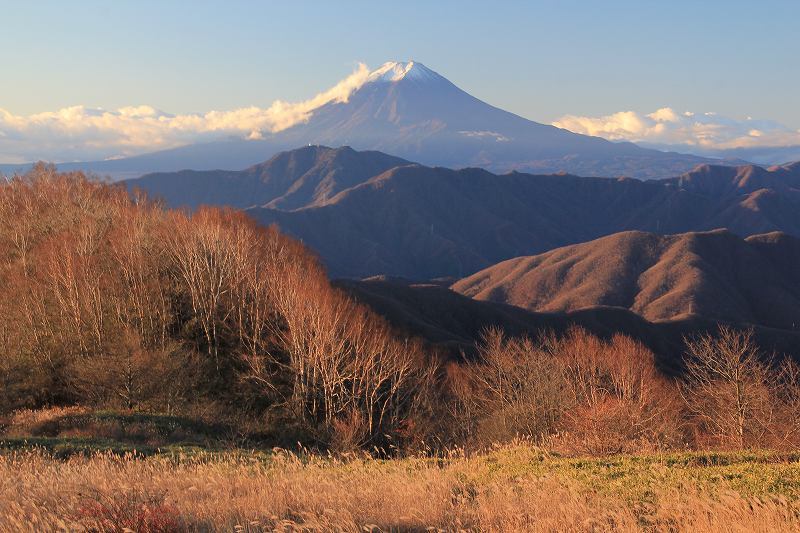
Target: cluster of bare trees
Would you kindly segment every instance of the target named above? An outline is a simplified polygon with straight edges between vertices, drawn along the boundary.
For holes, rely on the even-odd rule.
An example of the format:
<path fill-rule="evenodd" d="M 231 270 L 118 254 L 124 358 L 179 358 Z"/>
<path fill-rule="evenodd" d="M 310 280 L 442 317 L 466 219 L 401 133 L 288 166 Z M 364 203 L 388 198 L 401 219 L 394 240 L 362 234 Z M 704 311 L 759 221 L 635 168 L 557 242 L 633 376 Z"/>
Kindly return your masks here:
<path fill-rule="evenodd" d="M 173 321 L 168 266 L 162 259 L 161 238 L 165 214 L 154 205 L 139 205 L 122 190 L 90 182 L 81 174 L 58 175 L 52 167 L 39 166 L 28 175 L 5 184 L 0 193 L 0 247 L 3 273 L 0 327 L 9 340 L 0 362 L 4 369 L 6 393 L 0 401 L 19 406 L 83 399 L 104 403 L 117 403 L 131 408 L 151 400 L 157 402 L 182 394 L 188 383 L 174 378 L 185 365 L 168 331 Z"/>
<path fill-rule="evenodd" d="M 800 441 L 800 368 L 790 361 L 771 361 L 758 352 L 750 334 L 722 328 L 717 334 L 688 339 L 684 376 L 671 379 L 657 370 L 651 351 L 620 334 L 604 341 L 577 328 L 560 337 L 547 333 L 536 339 L 507 337 L 498 329 L 486 331 L 475 360 L 442 366 L 420 340 L 399 335 L 381 318 L 331 285 L 317 259 L 296 241 L 271 228 L 259 227 L 242 214 L 228 210 L 171 211 L 123 189 L 41 165 L 0 188 L 0 411 L 46 405 L 79 403 L 116 408 L 173 411 L 202 406 L 220 413 L 240 413 L 313 442 L 343 448 L 402 445 L 409 442 L 486 444 L 521 435 L 585 453 L 612 453 L 645 447 L 795 445 Z"/>
<path fill-rule="evenodd" d="M 485 333 L 477 359 L 468 365 L 469 371 L 458 375 L 455 388 L 458 411 L 466 418 L 461 425 L 469 430 L 474 441 L 483 443 L 524 436 L 587 453 L 615 453 L 641 447 L 645 443 L 674 446 L 680 438 L 675 431 L 678 412 L 678 399 L 671 389 L 673 383 L 656 369 L 652 353 L 643 346 L 627 337 L 617 335 L 608 340 L 602 340 L 576 327 L 560 337 L 548 333 L 535 340 L 528 338 L 507 338 L 501 330 L 493 329 Z"/>
<path fill-rule="evenodd" d="M 119 187 L 93 182 L 78 174 L 59 174 L 51 167 L 40 165 L 27 175 L 13 179 L 0 189 L 0 332 L 5 348 L 0 355 L 1 407 L 5 409 L 67 402 L 168 411 L 194 404 L 212 404 L 272 418 L 308 434 L 318 442 L 354 446 L 383 444 L 388 437 L 400 439 L 425 423 L 437 367 L 417 341 L 397 338 L 381 319 L 331 287 L 317 260 L 301 245 L 272 229 L 258 227 L 239 212 L 211 209 L 190 213 L 166 210 Z"/>
<path fill-rule="evenodd" d="M 533 437 L 554 447 L 582 453 L 605 454 L 654 449 L 697 447 L 743 448 L 748 447 L 796 447 L 800 442 L 800 367 L 790 359 L 771 359 L 760 353 L 750 331 L 739 331 L 723 326 L 716 332 L 686 339 L 685 371 L 673 379 L 658 371 L 652 353 L 640 343 L 619 334 L 605 341 L 577 328 L 558 338 L 549 333 L 534 341 L 528 338 L 506 338 L 500 330 L 491 330 L 485 333 L 478 358 L 464 371 L 451 373 L 454 413 L 460 414 L 461 437 L 485 444 L 517 436 Z"/>

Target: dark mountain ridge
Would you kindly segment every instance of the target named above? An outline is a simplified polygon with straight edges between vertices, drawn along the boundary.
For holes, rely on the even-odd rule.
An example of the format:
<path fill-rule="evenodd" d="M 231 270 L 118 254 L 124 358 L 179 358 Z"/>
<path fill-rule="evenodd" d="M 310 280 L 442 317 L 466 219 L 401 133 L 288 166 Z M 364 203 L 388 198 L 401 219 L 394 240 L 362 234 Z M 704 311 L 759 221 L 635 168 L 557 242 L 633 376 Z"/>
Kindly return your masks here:
<path fill-rule="evenodd" d="M 670 234 L 726 228 L 741 236 L 779 231 L 800 237 L 800 164 L 766 168 L 749 165 L 736 167 L 702 165 L 676 178 L 644 181 L 631 178 L 597 178 L 568 175 L 495 174 L 474 167 L 459 170 L 426 167 L 377 152 L 358 152 L 348 148 L 333 149 L 320 146 L 310 146 L 284 153 L 244 171 L 183 172 L 151 175 L 125 183 L 162 198 L 171 206 L 225 205 L 248 209 L 249 214 L 266 225 L 274 222 L 318 251 L 334 276 L 361 277 L 383 274 L 422 280 L 445 276 L 462 277 L 506 259 L 538 253 L 624 231 L 634 230 Z"/>
<path fill-rule="evenodd" d="M 222 205 L 237 208 L 260 206 L 289 210 L 323 203 L 341 191 L 359 184 L 374 176 L 394 167 L 411 164 L 405 160 L 378 152 L 356 152 L 347 146 L 336 150 L 320 146 L 308 146 L 302 148 L 277 154 L 268 160 L 241 171 L 214 170 L 206 171 L 186 170 L 174 173 L 161 173 L 149 174 L 129 183 L 167 202 L 169 206 L 196 208 L 202 205 Z"/>
<path fill-rule="evenodd" d="M 566 175 L 495 174 L 476 168 L 457 170 L 408 165 L 385 171 L 318 204 L 289 212 L 263 207 L 249 209 L 250 216 L 265 224 L 275 223 L 317 250 L 335 276 L 360 277 L 382 274 L 421 279 L 449 276 L 462 277 L 505 259 L 545 252 L 565 245 L 589 241 L 605 235 L 632 230 L 671 234 L 726 228 L 741 236 L 779 231 L 800 237 L 800 166 L 788 166 L 765 169 L 753 166 L 735 167 L 702 166 L 677 178 L 643 181 L 630 178 L 591 178 Z"/>

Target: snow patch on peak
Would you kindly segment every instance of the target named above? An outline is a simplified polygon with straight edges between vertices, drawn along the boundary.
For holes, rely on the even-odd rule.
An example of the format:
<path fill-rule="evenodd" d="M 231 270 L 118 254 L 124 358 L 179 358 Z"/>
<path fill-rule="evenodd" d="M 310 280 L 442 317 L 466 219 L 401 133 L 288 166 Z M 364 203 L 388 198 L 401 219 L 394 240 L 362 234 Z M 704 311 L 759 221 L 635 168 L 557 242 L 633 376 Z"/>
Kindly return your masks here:
<path fill-rule="evenodd" d="M 459 131 L 458 133 L 467 137 L 482 139 L 486 139 L 489 138 L 493 139 L 497 142 L 507 142 L 513 139 L 501 134 L 497 132 L 484 130 L 478 131 Z"/>
<path fill-rule="evenodd" d="M 367 81 L 370 82 L 379 81 L 386 82 L 396 82 L 404 79 L 423 80 L 430 80 L 440 78 L 440 76 L 420 63 L 412 60 L 407 62 L 388 62 L 369 74 Z"/>

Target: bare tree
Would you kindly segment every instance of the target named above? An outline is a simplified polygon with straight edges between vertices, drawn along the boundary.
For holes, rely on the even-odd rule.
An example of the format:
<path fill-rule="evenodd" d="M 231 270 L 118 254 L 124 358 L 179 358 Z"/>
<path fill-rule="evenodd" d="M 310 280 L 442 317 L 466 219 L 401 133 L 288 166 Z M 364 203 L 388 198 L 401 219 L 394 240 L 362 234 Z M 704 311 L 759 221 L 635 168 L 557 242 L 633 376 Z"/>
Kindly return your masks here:
<path fill-rule="evenodd" d="M 687 410 L 699 429 L 708 434 L 718 443 L 740 448 L 759 443 L 769 427 L 773 415 L 770 394 L 774 377 L 754 342 L 752 330 L 738 331 L 722 324 L 715 335 L 705 334 L 693 339 L 686 339 L 687 353 L 685 359 L 685 380 L 682 392 Z"/>
<path fill-rule="evenodd" d="M 775 371 L 776 375 L 772 381 L 774 386 L 772 402 L 776 411 L 772 432 L 775 446 L 781 448 L 788 447 L 794 449 L 800 444 L 800 366 L 789 357 L 785 357 Z"/>

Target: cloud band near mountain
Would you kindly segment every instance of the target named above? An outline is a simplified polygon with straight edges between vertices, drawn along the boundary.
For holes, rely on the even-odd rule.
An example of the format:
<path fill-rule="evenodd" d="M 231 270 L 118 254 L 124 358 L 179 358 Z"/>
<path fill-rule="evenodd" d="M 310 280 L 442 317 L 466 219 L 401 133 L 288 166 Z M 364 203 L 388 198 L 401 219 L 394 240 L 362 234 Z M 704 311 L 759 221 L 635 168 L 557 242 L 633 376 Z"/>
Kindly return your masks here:
<path fill-rule="evenodd" d="M 228 111 L 211 111 L 201 114 L 172 115 L 146 105 L 107 110 L 78 105 L 51 112 L 44 112 L 26 116 L 15 115 L 0 107 L 0 162 L 15 163 L 44 159 L 55 161 L 98 160 L 122 157 L 228 136 L 256 139 L 308 120 L 313 110 L 331 101 L 347 101 L 350 94 L 365 82 L 369 74 L 367 66 L 361 63 L 351 74 L 331 88 L 306 101 L 293 103 L 277 100 L 266 108 L 252 106 Z"/>
<path fill-rule="evenodd" d="M 566 115 L 556 121 L 552 125 L 578 133 L 602 137 L 613 141 L 622 140 L 662 147 L 684 147 L 684 151 L 702 153 L 706 151 L 764 147 L 776 147 L 800 145 L 800 130 L 795 130 L 774 121 L 753 119 L 737 120 L 710 113 L 677 112 L 671 108 L 665 107 L 645 115 L 632 111 L 624 111 L 600 117 Z"/>

